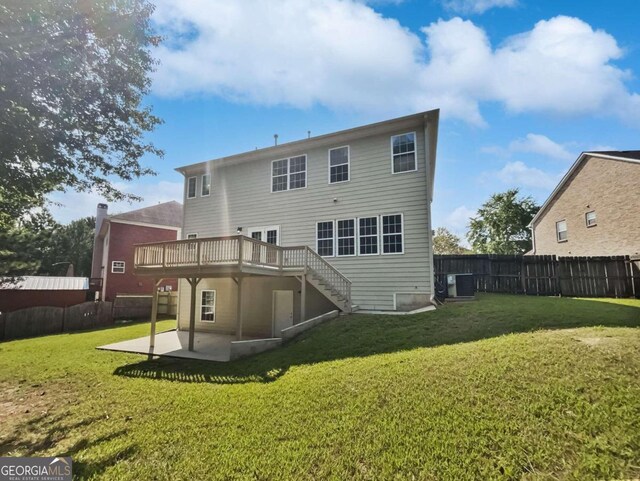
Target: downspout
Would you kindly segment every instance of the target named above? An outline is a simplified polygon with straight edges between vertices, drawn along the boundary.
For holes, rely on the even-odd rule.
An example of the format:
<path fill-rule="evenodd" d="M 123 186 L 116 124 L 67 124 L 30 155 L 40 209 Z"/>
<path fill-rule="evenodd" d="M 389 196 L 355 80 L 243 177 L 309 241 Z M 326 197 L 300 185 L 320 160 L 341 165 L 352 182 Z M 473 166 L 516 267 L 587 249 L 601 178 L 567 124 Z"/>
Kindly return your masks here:
<path fill-rule="evenodd" d="M 533 223 L 532 223 L 527 227 L 529 227 L 531 231 L 532 245 L 532 255 L 536 255 L 536 248 L 535 235 L 535 231 Z"/>
<path fill-rule="evenodd" d="M 427 227 L 428 235 L 428 252 L 429 264 L 431 271 L 431 286 L 430 301 L 432 305 L 436 305 L 435 294 L 435 275 L 434 268 L 433 245 L 432 216 L 431 206 L 432 202 L 432 191 L 431 187 L 432 183 L 431 174 L 431 164 L 430 153 L 431 147 L 428 135 L 429 135 L 429 119 L 427 114 L 424 119 L 424 148 L 425 156 L 426 178 L 426 187 L 428 211 Z"/>

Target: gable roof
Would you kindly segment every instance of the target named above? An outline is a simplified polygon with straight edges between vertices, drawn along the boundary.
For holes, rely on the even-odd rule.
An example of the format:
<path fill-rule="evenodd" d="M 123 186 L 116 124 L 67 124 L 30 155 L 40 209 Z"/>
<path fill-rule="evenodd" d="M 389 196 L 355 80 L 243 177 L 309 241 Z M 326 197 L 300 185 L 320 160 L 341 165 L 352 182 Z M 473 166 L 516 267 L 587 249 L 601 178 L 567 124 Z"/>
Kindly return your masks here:
<path fill-rule="evenodd" d="M 120 220 L 144 223 L 167 226 L 176 227 L 180 228 L 182 226 L 183 210 L 183 206 L 178 202 L 174 201 L 170 201 L 164 203 L 123 213 L 108 216 L 108 220 Z"/>
<path fill-rule="evenodd" d="M 582 152 L 578 158 L 563 177 L 531 221 L 528 227 L 532 227 L 549 207 L 580 166 L 590 157 L 594 157 L 616 161 L 623 161 L 636 163 L 640 163 L 640 150 L 629 150 L 627 151 L 592 151 Z"/>

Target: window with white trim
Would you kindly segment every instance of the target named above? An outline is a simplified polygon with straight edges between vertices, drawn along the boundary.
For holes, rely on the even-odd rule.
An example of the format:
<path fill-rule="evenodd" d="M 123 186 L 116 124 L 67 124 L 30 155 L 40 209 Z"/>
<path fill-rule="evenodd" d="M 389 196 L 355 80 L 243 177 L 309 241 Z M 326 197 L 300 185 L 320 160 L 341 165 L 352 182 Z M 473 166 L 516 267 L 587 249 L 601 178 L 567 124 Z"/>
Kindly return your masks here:
<path fill-rule="evenodd" d="M 356 242 L 355 219 L 336 220 L 337 242 L 337 256 L 352 256 L 356 255 Z"/>
<path fill-rule="evenodd" d="M 203 322 L 215 322 L 216 290 L 201 290 L 201 313 L 200 320 Z"/>
<path fill-rule="evenodd" d="M 329 150 L 329 183 L 336 183 L 345 182 L 350 180 L 350 153 L 349 146 L 345 146 L 343 147 L 335 148 Z"/>
<path fill-rule="evenodd" d="M 358 218 L 359 232 L 359 255 L 374 255 L 378 254 L 378 216 L 372 216 L 374 217 Z"/>
<path fill-rule="evenodd" d="M 330 257 L 334 255 L 334 221 L 326 221 L 324 222 L 317 222 L 316 231 L 316 249 L 319 255 L 327 257 Z"/>
<path fill-rule="evenodd" d="M 277 160 L 272 162 L 272 192 L 276 192 L 297 189 L 306 187 L 307 162 L 306 155 L 302 155 L 285 159 Z"/>
<path fill-rule="evenodd" d="M 193 239 L 197 239 L 197 233 L 188 233 L 187 235 L 187 239 L 189 240 Z"/>
<path fill-rule="evenodd" d="M 403 253 L 403 218 L 402 214 L 395 214 L 391 215 L 385 215 L 381 216 L 382 230 L 382 254 L 396 254 Z"/>
<path fill-rule="evenodd" d="M 392 159 L 392 173 L 398 173 L 416 171 L 417 169 L 416 156 L 416 134 L 413 132 L 394 136 L 391 137 Z"/>
<path fill-rule="evenodd" d="M 563 242 L 568 240 L 567 229 L 567 225 L 566 220 L 564 220 L 556 222 L 556 229 L 557 241 L 559 242 Z"/>
<path fill-rule="evenodd" d="M 189 177 L 187 180 L 187 199 L 191 199 L 196 197 L 196 184 L 197 178 L 195 177 Z"/>
<path fill-rule="evenodd" d="M 114 273 L 125 273 L 125 261 L 112 261 L 112 265 L 111 272 Z"/>
<path fill-rule="evenodd" d="M 590 211 L 585 214 L 585 219 L 587 228 L 588 227 L 592 227 L 597 225 L 597 221 L 596 212 L 594 211 Z"/>
<path fill-rule="evenodd" d="M 211 174 L 205 174 L 201 176 L 201 196 L 205 197 L 210 195 L 211 189 Z"/>

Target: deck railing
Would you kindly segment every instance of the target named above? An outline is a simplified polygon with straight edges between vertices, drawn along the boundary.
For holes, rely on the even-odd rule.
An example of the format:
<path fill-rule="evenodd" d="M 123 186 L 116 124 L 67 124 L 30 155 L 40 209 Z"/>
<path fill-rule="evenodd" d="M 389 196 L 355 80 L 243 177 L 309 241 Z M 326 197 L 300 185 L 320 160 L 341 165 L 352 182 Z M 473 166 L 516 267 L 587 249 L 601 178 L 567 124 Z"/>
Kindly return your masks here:
<path fill-rule="evenodd" d="M 154 269 L 226 266 L 238 265 L 239 266 L 258 267 L 280 271 L 302 270 L 318 277 L 326 287 L 337 292 L 348 300 L 351 300 L 351 282 L 328 262 L 307 246 L 282 247 L 240 235 L 233 236 L 170 241 L 136 245 L 134 256 L 134 268 Z"/>

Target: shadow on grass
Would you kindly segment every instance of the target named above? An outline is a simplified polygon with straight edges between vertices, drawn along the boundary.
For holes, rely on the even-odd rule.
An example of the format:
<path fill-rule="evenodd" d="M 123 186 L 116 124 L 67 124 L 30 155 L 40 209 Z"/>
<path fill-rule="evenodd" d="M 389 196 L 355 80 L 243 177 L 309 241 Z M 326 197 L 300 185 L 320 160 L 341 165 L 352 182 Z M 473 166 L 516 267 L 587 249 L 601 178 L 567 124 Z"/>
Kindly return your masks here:
<path fill-rule="evenodd" d="M 438 310 L 409 316 L 355 315 L 336 319 L 305 333 L 279 349 L 231 363 L 217 363 L 165 358 L 144 361 L 118 367 L 113 373 L 119 376 L 196 383 L 232 384 L 252 382 L 274 382 L 293 366 L 421 348 L 477 341 L 512 333 L 531 332 L 542 329 L 561 329 L 598 326 L 613 327 L 640 327 L 640 301 L 628 301 L 627 305 L 606 300 L 534 297 L 493 294 L 481 294 L 475 302 L 446 305 Z"/>

